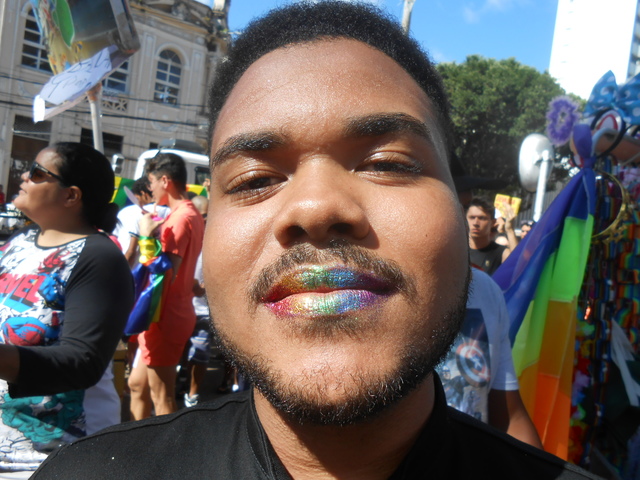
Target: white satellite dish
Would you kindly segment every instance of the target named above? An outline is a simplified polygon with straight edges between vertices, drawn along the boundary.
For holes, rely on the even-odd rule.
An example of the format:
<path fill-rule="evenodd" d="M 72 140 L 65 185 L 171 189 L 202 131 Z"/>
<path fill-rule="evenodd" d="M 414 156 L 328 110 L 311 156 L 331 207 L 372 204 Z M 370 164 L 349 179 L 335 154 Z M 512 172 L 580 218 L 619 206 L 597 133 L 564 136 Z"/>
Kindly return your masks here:
<path fill-rule="evenodd" d="M 519 173 L 520 181 L 523 187 L 530 192 L 536 192 L 536 196 L 534 206 L 533 220 L 537 222 L 541 218 L 543 202 L 547 182 L 552 169 L 554 150 L 552 145 L 549 139 L 543 135 L 534 133 L 527 136 L 521 145 L 519 157 Z"/>
<path fill-rule="evenodd" d="M 554 152 L 553 147 L 549 139 L 542 134 L 532 133 L 525 138 L 521 145 L 519 157 L 519 176 L 521 184 L 526 190 L 533 193 L 537 191 L 541 168 L 544 162 L 552 160 Z M 548 168 L 545 177 L 545 183 L 548 178 L 552 168 Z"/>

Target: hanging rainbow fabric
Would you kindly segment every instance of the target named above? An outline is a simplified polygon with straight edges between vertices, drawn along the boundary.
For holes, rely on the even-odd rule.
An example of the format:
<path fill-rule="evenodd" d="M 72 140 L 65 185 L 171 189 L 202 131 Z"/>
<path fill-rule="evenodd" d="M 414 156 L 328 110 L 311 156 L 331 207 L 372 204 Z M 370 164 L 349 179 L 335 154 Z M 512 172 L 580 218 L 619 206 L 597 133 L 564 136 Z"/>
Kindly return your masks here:
<path fill-rule="evenodd" d="M 585 166 L 567 185 L 550 206 L 538 222 L 493 276 L 504 292 L 511 323 L 510 331 L 515 369 L 520 381 L 520 392 L 547 451 L 566 459 L 568 451 L 573 363 L 577 301 L 584 275 L 593 227 L 595 204 L 595 174 L 592 169 L 594 160 L 591 156 L 591 132 L 587 125 L 576 125 L 574 129 L 574 142 Z"/>
<path fill-rule="evenodd" d="M 136 295 L 136 302 L 127 322 L 124 331 L 125 335 L 133 335 L 138 334 L 148 329 L 151 323 L 159 321 L 162 308 L 162 301 L 164 289 L 168 282 L 164 282 L 166 276 L 172 267 L 172 264 L 167 254 L 161 253 L 159 255 L 148 259 L 145 263 L 139 263 L 132 272 L 134 280 Z"/>

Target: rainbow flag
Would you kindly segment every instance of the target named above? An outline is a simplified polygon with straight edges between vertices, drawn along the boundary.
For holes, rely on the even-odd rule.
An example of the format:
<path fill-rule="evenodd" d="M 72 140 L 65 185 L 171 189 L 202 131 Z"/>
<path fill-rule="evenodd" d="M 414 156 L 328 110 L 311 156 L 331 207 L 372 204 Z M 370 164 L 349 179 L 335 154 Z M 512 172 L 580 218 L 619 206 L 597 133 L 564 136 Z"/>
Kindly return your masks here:
<path fill-rule="evenodd" d="M 574 140 L 581 156 L 586 159 L 584 168 L 572 179 L 549 207 L 540 220 L 492 277 L 503 289 L 510 318 L 510 336 L 515 367 L 520 383 L 520 391 L 525 405 L 541 437 L 545 450 L 565 459 L 568 455 L 573 365 L 577 311 L 577 300 L 582 284 L 592 236 L 595 206 L 595 174 L 592 168 L 590 132 L 582 132 L 582 136 Z"/>
<path fill-rule="evenodd" d="M 172 270 L 172 264 L 169 258 L 166 254 L 162 253 L 152 258 L 145 264 L 139 263 L 132 271 L 136 293 L 136 302 L 130 314 L 124 330 L 125 335 L 133 335 L 141 333 L 149 328 L 152 322 L 159 322 L 162 309 L 162 299 L 165 293 L 164 290 L 170 282 L 165 282 L 166 277 Z"/>

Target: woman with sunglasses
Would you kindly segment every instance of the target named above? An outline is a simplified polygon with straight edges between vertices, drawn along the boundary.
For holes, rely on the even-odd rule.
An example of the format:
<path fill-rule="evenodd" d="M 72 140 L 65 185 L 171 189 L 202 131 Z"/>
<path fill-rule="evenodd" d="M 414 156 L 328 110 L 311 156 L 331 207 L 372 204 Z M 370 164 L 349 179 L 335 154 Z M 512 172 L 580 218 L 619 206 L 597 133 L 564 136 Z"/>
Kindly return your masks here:
<path fill-rule="evenodd" d="M 116 222 L 117 206 L 110 203 L 114 187 L 114 174 L 106 157 L 87 145 L 75 143 L 58 143 L 42 150 L 22 179 L 19 195 L 13 203 L 34 223 L 13 236 L 0 250 L 0 478 L 27 478 L 53 449 L 78 438 L 120 421 L 120 406 L 109 365 L 133 302 L 133 285 L 128 265 L 119 249 L 103 232 L 112 230 Z"/>

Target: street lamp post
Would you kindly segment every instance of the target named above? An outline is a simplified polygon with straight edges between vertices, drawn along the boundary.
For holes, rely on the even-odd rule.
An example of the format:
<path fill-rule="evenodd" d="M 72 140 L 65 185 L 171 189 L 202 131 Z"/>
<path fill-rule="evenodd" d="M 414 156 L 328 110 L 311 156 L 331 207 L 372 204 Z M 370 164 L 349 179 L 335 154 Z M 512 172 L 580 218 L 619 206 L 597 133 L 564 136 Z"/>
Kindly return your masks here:
<path fill-rule="evenodd" d="M 404 0 L 403 16 L 402 21 L 402 26 L 405 36 L 409 34 L 411 15 L 414 4 L 416 0 Z"/>

